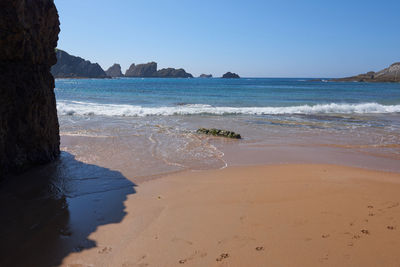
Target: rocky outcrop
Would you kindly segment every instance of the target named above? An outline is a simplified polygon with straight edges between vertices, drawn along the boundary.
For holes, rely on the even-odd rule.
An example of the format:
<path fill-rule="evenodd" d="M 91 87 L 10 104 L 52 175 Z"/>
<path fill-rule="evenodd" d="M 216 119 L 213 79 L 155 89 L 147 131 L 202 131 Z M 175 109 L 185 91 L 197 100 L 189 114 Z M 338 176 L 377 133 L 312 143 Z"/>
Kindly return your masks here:
<path fill-rule="evenodd" d="M 364 74 L 360 74 L 356 76 L 346 77 L 345 78 L 331 79 L 331 81 L 337 81 L 350 82 L 354 81 L 361 82 L 400 82 L 400 62 L 393 64 L 387 68 L 384 69 L 378 72 L 374 72 L 372 71 Z"/>
<path fill-rule="evenodd" d="M 58 40 L 59 26 L 58 14 L 53 0 L 1 0 L 0 5 L 0 120 L 0 177 L 9 171 L 16 172 L 24 170 L 30 166 L 49 162 L 59 156 L 59 128 L 54 91 L 54 79 L 50 72 L 51 66 L 56 63 L 55 48 Z"/>
<path fill-rule="evenodd" d="M 214 77 L 210 74 L 202 74 L 198 77 L 201 78 L 211 78 Z"/>
<path fill-rule="evenodd" d="M 192 74 L 188 73 L 183 69 L 182 68 L 178 69 L 170 68 L 163 68 L 165 69 L 158 70 L 155 76 L 155 77 L 162 78 L 193 78 Z"/>
<path fill-rule="evenodd" d="M 51 68 L 51 72 L 55 78 L 107 78 L 108 76 L 104 71 L 99 64 L 88 61 L 82 58 L 71 55 L 64 51 L 56 48 L 57 63 Z"/>
<path fill-rule="evenodd" d="M 192 78 L 193 76 L 189 73 L 188 73 L 183 69 L 165 68 L 157 71 L 157 63 L 155 62 L 149 62 L 149 63 L 134 65 L 136 64 L 132 64 L 126 72 L 125 75 L 127 77 L 133 77 L 152 78 L 150 77 L 157 78 Z"/>
<path fill-rule="evenodd" d="M 123 77 L 124 75 L 122 74 L 121 67 L 119 64 L 113 64 L 110 68 L 105 71 L 106 75 L 110 77 Z"/>
<path fill-rule="evenodd" d="M 148 62 L 150 63 L 142 64 L 137 64 L 139 65 L 132 64 L 126 72 L 125 75 L 127 77 L 153 77 L 156 75 L 157 69 L 157 63 L 155 62 Z"/>
<path fill-rule="evenodd" d="M 236 139 L 241 139 L 241 135 L 232 131 L 223 130 L 219 129 L 212 128 L 210 129 L 205 128 L 201 128 L 196 131 L 199 134 L 203 134 L 217 136 L 229 138 Z"/>
<path fill-rule="evenodd" d="M 240 78 L 240 77 L 239 75 L 235 73 L 228 72 L 226 73 L 221 77 L 224 78 Z"/>

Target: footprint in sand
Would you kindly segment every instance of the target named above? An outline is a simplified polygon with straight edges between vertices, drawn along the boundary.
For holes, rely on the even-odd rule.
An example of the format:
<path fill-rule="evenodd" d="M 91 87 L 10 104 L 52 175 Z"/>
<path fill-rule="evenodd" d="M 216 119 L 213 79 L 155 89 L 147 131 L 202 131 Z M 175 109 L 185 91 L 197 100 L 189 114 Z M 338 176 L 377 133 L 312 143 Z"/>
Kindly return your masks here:
<path fill-rule="evenodd" d="M 387 229 L 390 230 L 394 230 L 396 228 L 393 226 L 387 226 Z"/>
<path fill-rule="evenodd" d="M 255 249 L 256 251 L 260 251 L 264 250 L 264 247 L 262 246 L 257 247 Z"/>
<path fill-rule="evenodd" d="M 195 251 L 188 257 L 184 259 L 178 260 L 179 264 L 183 264 L 190 260 L 192 260 L 198 257 L 204 258 L 203 257 L 207 256 L 207 253 L 206 252 L 196 251 L 198 250 Z"/>
<path fill-rule="evenodd" d="M 327 238 L 331 236 L 328 234 L 324 234 L 320 237 L 325 238 Z"/>
<path fill-rule="evenodd" d="M 225 259 L 229 257 L 229 254 L 227 253 L 223 253 L 215 260 L 218 261 L 223 261 L 221 260 Z"/>
<path fill-rule="evenodd" d="M 97 252 L 100 254 L 107 254 L 111 252 L 112 250 L 112 248 L 110 247 L 105 247 Z"/>
<path fill-rule="evenodd" d="M 363 229 L 362 228 L 361 233 L 368 235 L 370 234 L 369 230 L 365 229 Z"/>

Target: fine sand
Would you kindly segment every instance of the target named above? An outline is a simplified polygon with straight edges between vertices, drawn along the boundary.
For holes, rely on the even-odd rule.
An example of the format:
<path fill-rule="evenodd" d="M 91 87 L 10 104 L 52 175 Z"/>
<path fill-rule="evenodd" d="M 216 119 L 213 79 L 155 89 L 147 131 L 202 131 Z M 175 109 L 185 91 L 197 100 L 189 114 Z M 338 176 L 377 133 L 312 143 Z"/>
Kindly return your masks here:
<path fill-rule="evenodd" d="M 400 266 L 400 174 L 380 172 L 332 165 L 289 165 L 231 167 L 221 170 L 181 173 L 142 183 L 136 187 L 137 194 L 130 194 L 125 202 L 127 214 L 121 223 L 101 226 L 88 237 L 96 242 L 96 247 L 72 253 L 62 260 L 64 266 L 249 266 Z"/>

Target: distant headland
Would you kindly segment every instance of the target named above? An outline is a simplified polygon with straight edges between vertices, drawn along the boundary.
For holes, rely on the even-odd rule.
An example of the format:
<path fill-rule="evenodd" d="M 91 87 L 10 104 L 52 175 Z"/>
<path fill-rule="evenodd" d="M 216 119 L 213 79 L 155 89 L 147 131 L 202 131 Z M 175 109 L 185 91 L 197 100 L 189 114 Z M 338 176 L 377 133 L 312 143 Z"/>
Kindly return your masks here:
<path fill-rule="evenodd" d="M 400 82 L 400 62 L 398 62 L 389 66 L 389 67 L 377 72 L 372 71 L 354 76 L 349 77 L 341 78 L 330 79 L 329 81 L 342 82 Z"/>
<path fill-rule="evenodd" d="M 169 68 L 157 69 L 157 62 L 150 62 L 142 64 L 138 64 L 132 63 L 129 68 L 125 71 L 125 75 L 122 71 L 121 65 L 116 63 L 111 66 L 105 71 L 102 68 L 98 63 L 93 63 L 80 57 L 72 55 L 60 49 L 56 49 L 57 63 L 51 68 L 51 72 L 55 78 L 110 78 L 129 77 L 152 78 L 193 78 L 192 74 L 187 72 L 182 68 Z M 238 74 L 229 72 L 227 72 L 220 78 L 240 78 Z M 201 74 L 198 78 L 213 78 L 212 74 Z"/>
<path fill-rule="evenodd" d="M 107 78 L 107 75 L 98 63 L 91 63 L 91 62 L 79 57 L 73 56 L 62 50 L 56 48 L 56 53 L 57 63 L 51 67 L 51 71 L 52 75 L 56 78 Z"/>
<path fill-rule="evenodd" d="M 126 77 L 136 77 L 159 78 L 193 78 L 192 74 L 188 73 L 182 68 L 177 69 L 173 68 L 164 68 L 157 71 L 157 62 L 151 62 L 143 64 L 133 64 L 126 70 L 125 75 L 121 72 L 121 67 L 118 63 L 113 65 L 105 71 L 101 67 L 98 63 L 93 63 L 80 57 L 71 55 L 64 51 L 56 48 L 57 63 L 51 68 L 51 72 L 55 78 L 103 78 Z"/>

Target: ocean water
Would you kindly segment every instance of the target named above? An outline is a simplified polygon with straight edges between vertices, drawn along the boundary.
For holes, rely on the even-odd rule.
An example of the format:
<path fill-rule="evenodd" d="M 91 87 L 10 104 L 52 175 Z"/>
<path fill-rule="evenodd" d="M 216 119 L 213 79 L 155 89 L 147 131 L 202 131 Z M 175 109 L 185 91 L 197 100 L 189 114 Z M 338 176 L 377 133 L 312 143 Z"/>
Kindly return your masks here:
<path fill-rule="evenodd" d="M 72 114 L 83 115 L 129 116 L 209 114 L 221 115 L 236 114 L 263 115 L 286 114 L 310 114 L 333 113 L 349 114 L 376 113 L 393 113 L 400 112 L 400 84 L 392 84 L 315 82 L 302 79 L 161 79 L 121 78 L 100 80 L 96 79 L 65 80 L 59 79 L 56 83 L 56 91 L 59 114 L 64 115 Z"/>
<path fill-rule="evenodd" d="M 128 172 L 137 177 L 147 177 L 187 169 L 222 168 L 230 164 L 228 151 L 245 151 L 264 150 L 257 158 L 265 158 L 267 163 L 276 161 L 270 155 L 271 148 L 281 154 L 278 163 L 287 162 L 286 158 L 293 158 L 294 162 L 316 162 L 333 163 L 349 163 L 348 158 L 341 155 L 355 155 L 349 158 L 355 160 L 353 165 L 397 171 L 400 157 L 400 84 L 388 83 L 370 83 L 314 82 L 307 79 L 272 79 L 252 78 L 230 79 L 181 79 L 122 78 L 118 79 L 57 79 L 55 91 L 62 138 L 62 148 L 76 156 L 78 160 Z M 214 127 L 237 131 L 243 136 L 243 140 L 237 141 L 198 135 L 194 132 L 200 127 Z M 328 156 L 327 150 L 340 154 Z M 286 157 L 294 153 L 297 148 L 297 157 Z M 303 156 L 306 152 L 315 156 Z M 376 162 L 383 163 L 376 167 Z"/>

